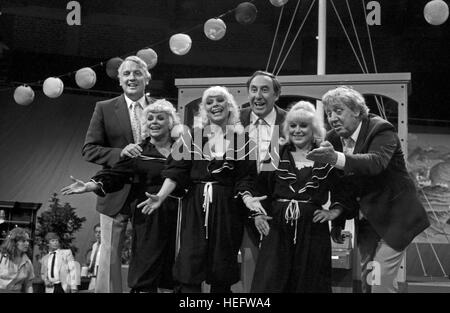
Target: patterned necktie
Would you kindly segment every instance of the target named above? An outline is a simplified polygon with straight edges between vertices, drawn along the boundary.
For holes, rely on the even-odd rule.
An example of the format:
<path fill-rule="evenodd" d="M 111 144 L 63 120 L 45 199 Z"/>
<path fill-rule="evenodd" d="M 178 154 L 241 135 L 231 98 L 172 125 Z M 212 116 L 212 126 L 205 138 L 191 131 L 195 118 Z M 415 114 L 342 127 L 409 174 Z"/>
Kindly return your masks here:
<path fill-rule="evenodd" d="M 270 142 L 271 132 L 271 127 L 263 118 L 259 118 L 255 123 L 255 125 L 257 133 L 257 143 L 258 147 L 257 151 L 258 169 L 267 156 L 267 154 Z"/>
<path fill-rule="evenodd" d="M 260 118 L 258 118 L 258 120 L 254 123 L 256 130 L 256 136 L 257 150 L 256 148 L 257 154 L 257 170 L 258 174 L 260 172 L 261 152 L 260 150 L 261 146 L 261 137 L 260 132 L 262 127 L 260 127 L 264 122 L 264 120 Z"/>
<path fill-rule="evenodd" d="M 135 143 L 137 143 L 141 142 L 141 122 L 140 118 L 143 110 L 139 102 L 135 102 L 131 105 L 133 105 L 132 110 L 132 118 L 133 122 L 132 125 L 133 135 Z"/>
<path fill-rule="evenodd" d="M 353 154 L 353 152 L 355 145 L 355 141 L 350 137 L 348 138 L 344 138 L 343 141 L 344 142 L 343 146 L 343 150 L 344 154 Z"/>

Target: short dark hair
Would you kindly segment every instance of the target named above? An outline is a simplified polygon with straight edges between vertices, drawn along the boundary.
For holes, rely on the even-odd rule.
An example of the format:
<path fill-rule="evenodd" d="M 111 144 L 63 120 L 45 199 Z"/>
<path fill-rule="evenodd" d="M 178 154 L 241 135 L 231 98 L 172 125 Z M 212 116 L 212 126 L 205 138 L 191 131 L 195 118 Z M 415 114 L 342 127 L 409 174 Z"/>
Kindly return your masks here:
<path fill-rule="evenodd" d="M 251 82 L 256 76 L 266 76 L 270 78 L 271 78 L 273 84 L 274 92 L 279 96 L 281 92 L 281 85 L 275 75 L 269 72 L 260 70 L 258 70 L 253 73 L 253 75 L 247 80 L 246 87 L 247 85 L 247 90 L 249 90 Z"/>
<path fill-rule="evenodd" d="M 94 230 L 98 227 L 100 227 L 100 223 L 98 223 L 94 225 L 93 230 L 96 231 Z"/>

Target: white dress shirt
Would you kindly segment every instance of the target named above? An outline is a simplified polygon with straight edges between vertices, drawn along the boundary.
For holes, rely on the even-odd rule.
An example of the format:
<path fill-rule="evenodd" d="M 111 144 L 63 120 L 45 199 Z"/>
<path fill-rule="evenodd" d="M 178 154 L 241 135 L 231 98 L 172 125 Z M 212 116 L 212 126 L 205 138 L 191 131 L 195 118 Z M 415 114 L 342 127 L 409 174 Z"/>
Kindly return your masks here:
<path fill-rule="evenodd" d="M 257 143 L 258 149 L 259 162 L 262 162 L 266 157 L 272 138 L 273 131 L 275 126 L 276 116 L 276 111 L 274 107 L 269 114 L 263 118 L 264 122 L 257 127 L 256 123 L 260 118 L 252 111 L 250 117 L 249 138 Z"/>
<path fill-rule="evenodd" d="M 61 258 L 57 251 L 60 249 L 54 250 L 56 251 L 51 252 L 47 261 L 47 267 L 48 277 L 49 281 L 55 284 L 60 283 L 59 270 L 60 266 L 61 268 Z M 55 261 L 53 271 L 53 277 L 51 276 L 52 264 L 53 257 L 55 257 Z"/>
<path fill-rule="evenodd" d="M 350 137 L 353 141 L 353 145 L 349 147 L 348 141 L 342 138 L 341 138 L 343 149 L 344 152 L 336 152 L 337 154 L 337 160 L 335 165 L 333 166 L 335 167 L 342 170 L 345 166 L 346 159 L 345 154 L 352 155 L 355 147 L 355 145 L 357 140 L 361 129 L 362 122 L 360 122 L 357 128 L 354 132 Z"/>

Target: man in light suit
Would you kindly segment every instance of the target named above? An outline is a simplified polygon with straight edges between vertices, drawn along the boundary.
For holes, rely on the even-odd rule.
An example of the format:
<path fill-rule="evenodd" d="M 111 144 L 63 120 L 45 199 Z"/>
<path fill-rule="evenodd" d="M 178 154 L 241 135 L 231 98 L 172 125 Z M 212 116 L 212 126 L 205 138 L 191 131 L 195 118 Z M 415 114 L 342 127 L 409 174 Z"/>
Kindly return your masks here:
<path fill-rule="evenodd" d="M 269 72 L 261 71 L 256 71 L 247 81 L 248 98 L 250 106 L 241 110 L 240 115 L 240 119 L 242 124 L 249 133 L 249 137 L 258 144 L 256 153 L 257 159 L 258 173 L 263 169 L 263 162 L 268 156 L 269 151 L 273 148 L 273 143 L 278 144 L 278 140 L 280 133 L 279 128 L 284 120 L 286 112 L 280 108 L 275 104 L 281 93 L 281 85 L 275 76 Z M 254 225 L 254 221 L 246 218 L 246 225 L 243 238 L 242 249 L 244 252 L 244 259 L 248 260 L 243 268 L 245 280 L 244 283 L 245 288 L 249 290 L 252 279 L 258 253 L 259 234 Z M 249 249 L 251 251 L 252 261 L 244 251 Z M 242 200 L 246 201 L 247 197 Z"/>
<path fill-rule="evenodd" d="M 123 61 L 118 70 L 119 81 L 124 93 L 118 97 L 97 103 L 87 132 L 82 154 L 85 160 L 100 165 L 104 168 L 110 168 L 118 161 L 127 157 L 133 158 L 141 155 L 142 149 L 138 144 L 142 139 L 142 128 L 139 120 L 142 110 L 152 101 L 145 96 L 145 88 L 151 78 L 147 65 L 143 60 L 135 56 L 130 56 Z M 99 265 L 95 293 L 122 293 L 121 256 L 127 224 L 131 213 L 129 206 L 126 201 L 130 191 L 130 184 L 126 184 L 122 190 L 113 193 L 109 193 L 104 197 L 98 197 L 96 209 L 100 214 L 101 236 L 101 245 Z"/>
<path fill-rule="evenodd" d="M 89 257 L 88 262 L 88 267 L 87 274 L 89 278 L 90 276 L 90 282 L 88 288 L 88 290 L 95 290 L 96 280 L 100 258 L 99 257 L 100 253 L 101 237 L 101 228 L 99 223 L 98 223 L 93 228 L 96 241 L 93 243 Z"/>
<path fill-rule="evenodd" d="M 341 86 L 326 93 L 322 99 L 329 123 L 332 129 L 320 147 L 310 152 L 307 156 L 311 160 L 330 164 L 342 171 L 341 183 L 350 185 L 354 191 L 354 199 L 359 203 L 360 213 L 356 223 L 358 247 L 361 257 L 361 276 L 363 292 L 383 293 L 388 292 L 398 292 L 397 275 L 407 247 L 414 238 L 430 225 L 426 212 L 418 198 L 415 186 L 408 173 L 399 139 L 394 126 L 387 121 L 373 114 L 369 114 L 363 96 L 351 87 Z M 342 225 L 336 225 L 331 234 L 339 241 Z"/>
<path fill-rule="evenodd" d="M 41 259 L 41 277 L 44 281 L 46 290 L 46 293 L 70 293 L 77 292 L 80 281 L 80 277 L 79 264 L 75 261 L 72 253 L 70 249 L 60 249 L 60 238 L 56 233 L 50 232 L 45 237 L 50 252 Z"/>

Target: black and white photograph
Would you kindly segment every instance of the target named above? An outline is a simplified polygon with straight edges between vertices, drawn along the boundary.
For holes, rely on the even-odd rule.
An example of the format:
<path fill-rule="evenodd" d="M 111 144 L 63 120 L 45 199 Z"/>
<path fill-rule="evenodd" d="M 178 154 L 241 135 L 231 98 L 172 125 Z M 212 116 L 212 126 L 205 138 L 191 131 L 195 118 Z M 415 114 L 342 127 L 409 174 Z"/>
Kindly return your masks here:
<path fill-rule="evenodd" d="M 294 305 L 297 294 L 347 294 L 382 293 L 427 294 L 450 293 L 450 29 L 449 0 L 131 0 L 1 0 L 0 13 L 0 293 L 147 294 L 159 304 L 169 303 L 175 311 L 270 311 L 286 300 Z"/>

